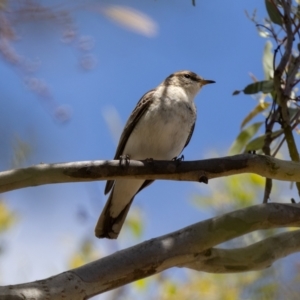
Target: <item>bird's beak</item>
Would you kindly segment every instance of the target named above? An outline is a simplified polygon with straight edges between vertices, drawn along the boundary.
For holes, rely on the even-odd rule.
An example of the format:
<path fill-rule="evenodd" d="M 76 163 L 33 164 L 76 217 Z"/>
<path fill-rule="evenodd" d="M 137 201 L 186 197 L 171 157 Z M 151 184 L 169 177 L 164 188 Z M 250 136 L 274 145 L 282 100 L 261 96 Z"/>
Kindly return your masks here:
<path fill-rule="evenodd" d="M 202 81 L 201 79 L 201 84 L 203 85 L 215 83 L 215 81 L 211 80 L 207 80 L 203 79 Z"/>

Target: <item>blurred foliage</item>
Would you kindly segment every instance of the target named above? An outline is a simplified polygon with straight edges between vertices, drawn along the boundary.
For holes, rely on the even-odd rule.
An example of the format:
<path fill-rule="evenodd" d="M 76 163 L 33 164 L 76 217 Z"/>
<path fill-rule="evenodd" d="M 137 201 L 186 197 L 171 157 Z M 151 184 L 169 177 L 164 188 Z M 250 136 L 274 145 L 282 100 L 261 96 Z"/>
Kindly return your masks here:
<path fill-rule="evenodd" d="M 157 35 L 157 25 L 154 20 L 153 20 L 148 16 L 141 12 L 135 9 L 129 7 L 116 5 L 112 5 L 106 7 L 102 10 L 106 16 L 108 16 L 111 20 L 116 22 L 123 27 L 146 36 L 149 37 L 153 37 Z"/>
<path fill-rule="evenodd" d="M 99 258 L 99 250 L 95 248 L 94 242 L 89 239 L 84 239 L 80 244 L 78 248 L 79 248 L 71 257 L 68 264 L 70 268 L 76 268 L 93 261 Z"/>
<path fill-rule="evenodd" d="M 143 233 L 144 227 L 143 212 L 136 206 L 132 208 L 125 222 L 125 230 L 132 236 L 137 239 L 141 239 Z"/>
<path fill-rule="evenodd" d="M 196 197 L 195 201 L 201 208 L 204 206 L 208 208 L 214 212 L 219 211 L 219 213 L 224 213 L 225 211 L 229 211 L 243 207 L 249 206 L 255 204 L 261 195 L 263 191 L 264 185 L 264 178 L 258 175 L 254 174 L 241 174 L 223 178 L 220 180 L 210 182 L 211 190 L 211 194 L 203 199 L 201 196 Z"/>
<path fill-rule="evenodd" d="M 80 242 L 78 246 L 70 257 L 68 264 L 69 268 L 76 268 L 100 258 L 108 254 L 103 249 L 103 253 L 101 247 L 99 251 L 99 240 L 92 238 L 87 238 Z M 139 239 L 142 237 L 144 225 L 142 215 L 143 217 L 143 212 L 139 209 L 137 207 L 133 207 L 130 212 L 125 222 L 124 227 L 124 231 L 122 231 L 122 236 L 129 240 L 133 238 L 135 240 Z M 140 280 L 133 284 L 140 290 L 146 286 L 145 280 Z"/>
<path fill-rule="evenodd" d="M 257 122 L 250 125 L 246 128 L 241 131 L 236 139 L 232 145 L 230 150 L 229 152 L 231 155 L 238 154 L 245 148 L 243 147 L 247 147 L 247 144 L 252 137 L 256 134 L 263 123 L 264 122 Z"/>
<path fill-rule="evenodd" d="M 15 213 L 12 212 L 8 207 L 3 200 L 0 200 L 0 233 L 1 233 L 9 229 L 15 223 L 16 219 Z"/>
<path fill-rule="evenodd" d="M 251 110 L 247 116 L 246 116 L 241 125 L 241 129 L 242 128 L 256 116 L 260 113 L 267 109 L 270 105 L 270 103 L 266 102 L 260 102 L 252 111 Z"/>
<path fill-rule="evenodd" d="M 237 276 L 236 274 L 222 274 L 218 275 L 188 271 L 187 273 L 187 277 L 184 283 L 181 283 L 167 279 L 163 280 L 162 285 L 159 290 L 157 299 L 167 300 L 184 299 L 194 299 L 221 300 L 244 299 L 275 299 L 273 298 L 263 298 L 260 291 L 255 291 L 254 286 L 261 280 L 261 276 L 256 272 L 251 272 L 245 273 L 241 276 Z M 274 294 L 276 291 L 276 285 L 265 290 L 265 293 Z"/>
<path fill-rule="evenodd" d="M 32 149 L 31 144 L 23 140 L 17 135 L 16 134 L 13 140 L 12 151 L 13 149 L 12 163 L 11 161 L 12 168 L 18 168 L 22 167 L 32 153 Z"/>
<path fill-rule="evenodd" d="M 153 282 L 153 279 L 151 278 L 147 278 L 145 279 L 141 279 L 134 282 L 133 283 L 133 287 L 139 292 L 145 292 L 147 290 L 149 283 L 149 282 Z"/>

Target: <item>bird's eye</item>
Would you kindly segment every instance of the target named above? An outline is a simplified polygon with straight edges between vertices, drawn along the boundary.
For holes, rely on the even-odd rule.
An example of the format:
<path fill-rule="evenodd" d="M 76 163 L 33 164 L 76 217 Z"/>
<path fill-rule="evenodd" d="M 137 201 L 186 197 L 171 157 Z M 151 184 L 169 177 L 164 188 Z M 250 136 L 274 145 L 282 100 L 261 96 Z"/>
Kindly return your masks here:
<path fill-rule="evenodd" d="M 188 74 L 184 74 L 184 77 L 189 79 L 190 78 L 192 77 Z"/>

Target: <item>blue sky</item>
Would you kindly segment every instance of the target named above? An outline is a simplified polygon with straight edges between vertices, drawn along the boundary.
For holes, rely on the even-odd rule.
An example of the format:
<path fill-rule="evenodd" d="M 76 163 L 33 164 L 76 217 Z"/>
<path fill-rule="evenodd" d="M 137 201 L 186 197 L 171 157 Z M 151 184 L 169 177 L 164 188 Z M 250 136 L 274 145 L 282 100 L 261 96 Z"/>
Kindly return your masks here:
<path fill-rule="evenodd" d="M 72 19 L 78 31 L 75 39 L 70 45 L 62 42 L 62 27 L 54 21 L 23 20 L 16 23 L 18 38 L 13 44 L 18 52 L 29 60 L 40 63 L 35 73 L 22 72 L 5 61 L 0 60 L 2 107 L 0 111 L 1 170 L 11 168 L 12 144 L 16 136 L 30 144 L 32 153 L 23 165 L 26 166 L 42 162 L 49 163 L 113 158 L 117 142 L 112 136 L 117 135 L 140 97 L 147 91 L 156 86 L 168 75 L 178 70 L 189 69 L 208 79 L 215 80 L 216 84 L 205 87 L 196 98 L 198 117 L 194 135 L 188 147 L 184 152 L 185 160 L 195 160 L 213 156 L 215 152 L 224 156 L 238 133 L 241 120 L 256 103 L 251 97 L 243 95 L 231 96 L 234 90 L 244 88 L 251 80 L 248 73 L 253 73 L 258 79 L 263 79 L 261 59 L 265 40 L 258 36 L 255 26 L 245 15 L 245 9 L 251 14 L 256 7 L 261 20 L 265 15 L 264 1 L 197 1 L 195 8 L 189 1 L 101 1 L 101 6 L 95 1 L 85 2 L 82 9 L 72 5 Z M 93 228 L 107 197 L 103 195 L 104 182 L 49 185 L 5 193 L 2 197 L 10 207 L 18 213 L 19 221 L 3 238 L 8 247 L 2 256 L 1 284 L 11 284 L 43 278 L 65 270 L 67 256 L 77 249 L 81 240 L 86 237 L 93 238 Z M 144 240 L 176 230 L 210 216 L 208 212 L 199 211 L 190 201 L 195 194 L 209 192 L 209 187 L 192 183 L 160 181 L 152 185 L 137 196 L 133 205 L 142 210 L 145 223 Z M 95 7 L 103 9 L 112 4 L 129 6 L 146 14 L 157 24 L 157 34 L 153 37 L 148 37 L 126 29 L 102 14 L 95 12 Z M 71 116 L 68 122 L 62 124 L 54 120 L 46 101 L 28 89 L 24 83 L 25 76 L 41 78 L 48 86 L 52 94 L 51 103 L 67 109 Z M 96 66 L 88 71 L 80 69 L 79 61 L 86 55 L 96 60 Z M 109 251 L 118 247 L 115 241 L 99 241 L 95 244 Z M 133 238 L 120 234 L 121 246 L 138 243 Z M 110 123 L 104 118 L 107 111 L 117 111 L 121 125 L 109 114 Z M 71 7 L 67 1 L 42 1 L 47 6 L 66 2 L 65 8 Z M 78 45 L 80 41 L 87 40 L 89 49 L 83 52 Z M 9 266 L 12 259 L 17 263 L 14 267 Z M 109 123 L 116 124 L 112 133 Z M 80 213 L 84 213 L 85 218 L 79 218 Z"/>

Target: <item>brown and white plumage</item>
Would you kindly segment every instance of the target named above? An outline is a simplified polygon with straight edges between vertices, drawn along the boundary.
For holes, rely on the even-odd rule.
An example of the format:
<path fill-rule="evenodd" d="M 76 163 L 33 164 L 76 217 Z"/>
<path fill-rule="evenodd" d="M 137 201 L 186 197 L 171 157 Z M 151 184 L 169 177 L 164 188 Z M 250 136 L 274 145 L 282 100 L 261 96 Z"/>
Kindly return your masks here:
<path fill-rule="evenodd" d="M 181 71 L 173 74 L 168 77 L 156 88 L 148 92 L 142 97 L 133 111 L 127 122 L 120 138 L 114 159 L 119 159 L 121 155 L 125 155 L 134 160 L 140 160 L 151 158 L 158 160 L 170 160 L 179 155 L 188 144 L 190 140 L 195 126 L 196 116 L 196 108 L 194 102 L 194 98 L 203 85 L 214 82 L 215 81 L 205 80 L 193 72 L 187 71 Z M 123 224 L 135 195 L 144 188 L 154 181 L 149 180 L 123 179 L 119 179 L 115 181 L 107 181 L 105 189 L 105 194 L 110 193 L 109 197 L 96 225 L 95 231 L 95 235 L 100 238 L 104 237 L 113 239 L 118 237 Z"/>

